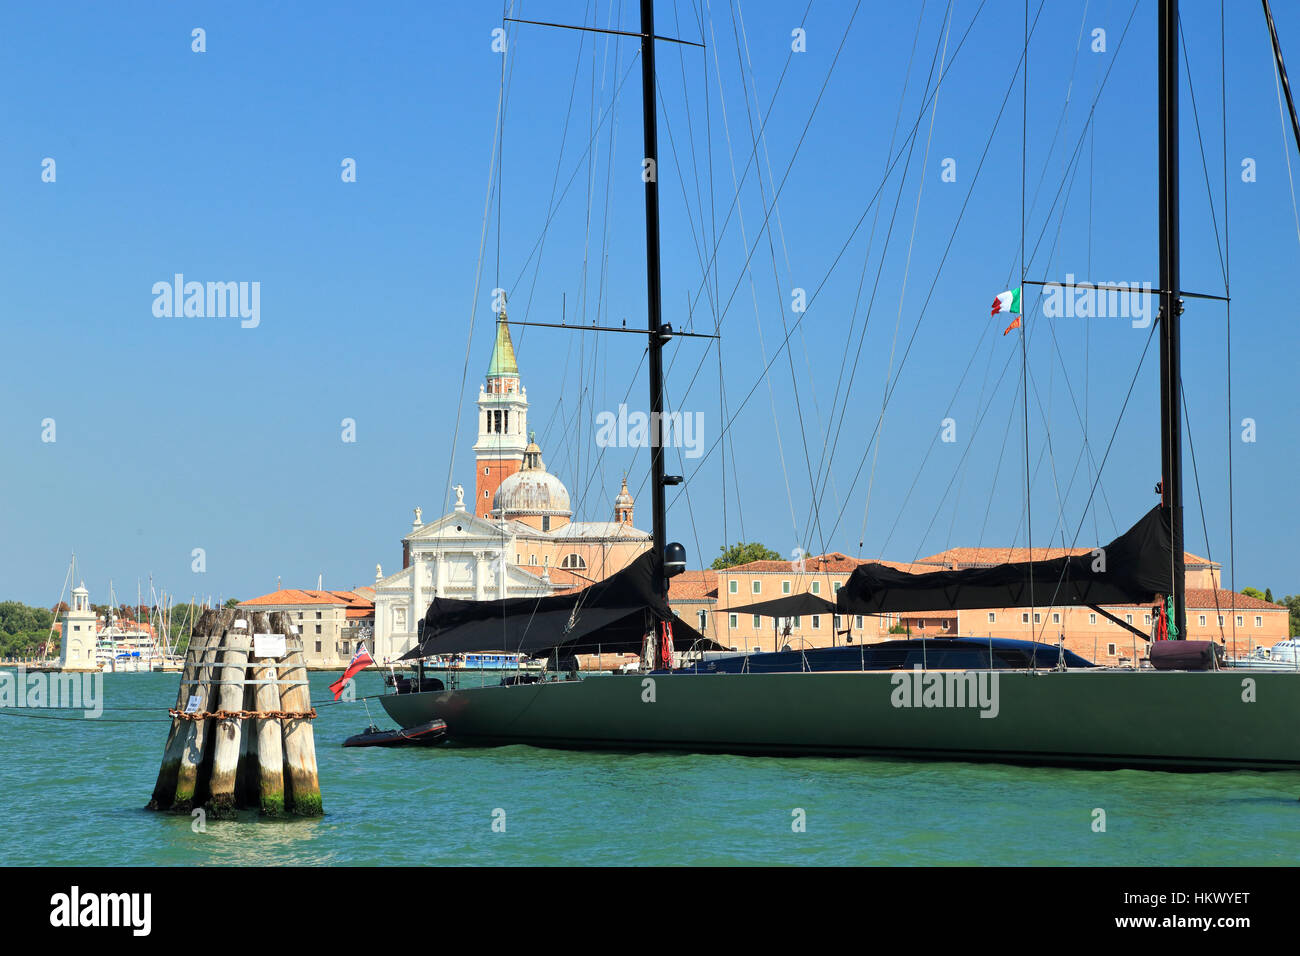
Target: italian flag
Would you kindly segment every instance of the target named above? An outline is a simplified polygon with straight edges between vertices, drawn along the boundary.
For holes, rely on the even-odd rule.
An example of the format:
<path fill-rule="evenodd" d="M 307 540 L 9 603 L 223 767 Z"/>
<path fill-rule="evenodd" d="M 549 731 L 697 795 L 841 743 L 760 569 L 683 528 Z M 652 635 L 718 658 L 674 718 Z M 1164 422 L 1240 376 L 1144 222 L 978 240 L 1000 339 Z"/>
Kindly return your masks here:
<path fill-rule="evenodd" d="M 1014 290 L 1005 291 L 996 296 L 991 306 L 991 316 L 1003 313 L 1015 314 L 1016 317 L 1004 332 L 1004 336 L 1021 325 L 1021 292 L 1018 288 Z"/>

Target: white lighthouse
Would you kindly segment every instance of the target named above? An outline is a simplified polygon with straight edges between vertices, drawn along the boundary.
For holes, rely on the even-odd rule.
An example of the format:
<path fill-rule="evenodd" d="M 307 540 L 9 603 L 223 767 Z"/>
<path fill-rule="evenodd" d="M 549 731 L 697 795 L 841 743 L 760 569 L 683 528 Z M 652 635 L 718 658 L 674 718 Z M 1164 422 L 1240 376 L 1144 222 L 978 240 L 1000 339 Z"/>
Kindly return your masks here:
<path fill-rule="evenodd" d="M 88 592 L 83 583 L 72 591 L 72 602 L 69 610 L 64 613 L 62 623 L 60 669 L 66 671 L 92 671 L 98 669 L 96 658 L 96 615 L 90 606 Z"/>

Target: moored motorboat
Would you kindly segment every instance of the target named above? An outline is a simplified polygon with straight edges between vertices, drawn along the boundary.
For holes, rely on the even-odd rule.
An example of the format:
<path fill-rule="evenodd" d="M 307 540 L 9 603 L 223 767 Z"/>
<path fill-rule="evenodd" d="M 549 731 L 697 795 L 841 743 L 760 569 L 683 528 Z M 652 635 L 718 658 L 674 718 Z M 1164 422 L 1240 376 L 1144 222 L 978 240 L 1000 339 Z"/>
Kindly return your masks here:
<path fill-rule="evenodd" d="M 440 743 L 447 734 L 447 723 L 441 719 L 436 718 L 408 728 L 398 728 L 383 730 L 372 724 L 363 732 L 347 738 L 343 743 L 343 747 L 365 747 L 430 746 Z"/>

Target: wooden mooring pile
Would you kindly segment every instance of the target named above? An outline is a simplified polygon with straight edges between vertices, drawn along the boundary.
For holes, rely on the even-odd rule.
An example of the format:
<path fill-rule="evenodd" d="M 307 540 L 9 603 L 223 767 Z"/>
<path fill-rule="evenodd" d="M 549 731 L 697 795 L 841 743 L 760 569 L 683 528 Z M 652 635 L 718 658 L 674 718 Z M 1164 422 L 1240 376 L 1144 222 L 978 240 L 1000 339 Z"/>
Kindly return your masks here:
<path fill-rule="evenodd" d="M 215 819 L 230 818 L 240 809 L 257 808 L 266 816 L 315 816 L 323 813 L 311 720 L 317 715 L 311 705 L 300 635 L 294 634 L 288 616 L 279 611 L 269 615 L 232 608 L 210 609 L 201 614 L 191 636 L 159 774 L 148 809 L 188 813 L 201 806 Z"/>

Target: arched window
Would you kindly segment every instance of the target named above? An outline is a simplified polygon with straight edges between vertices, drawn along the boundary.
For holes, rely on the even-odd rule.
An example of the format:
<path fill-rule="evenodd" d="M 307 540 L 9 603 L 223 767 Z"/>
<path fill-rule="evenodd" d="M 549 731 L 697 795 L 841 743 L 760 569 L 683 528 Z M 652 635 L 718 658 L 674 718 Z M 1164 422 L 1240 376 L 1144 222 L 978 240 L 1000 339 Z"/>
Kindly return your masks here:
<path fill-rule="evenodd" d="M 563 556 L 560 566 L 562 569 L 573 570 L 586 570 L 587 566 L 585 559 L 579 554 L 575 553 L 571 553 Z"/>

